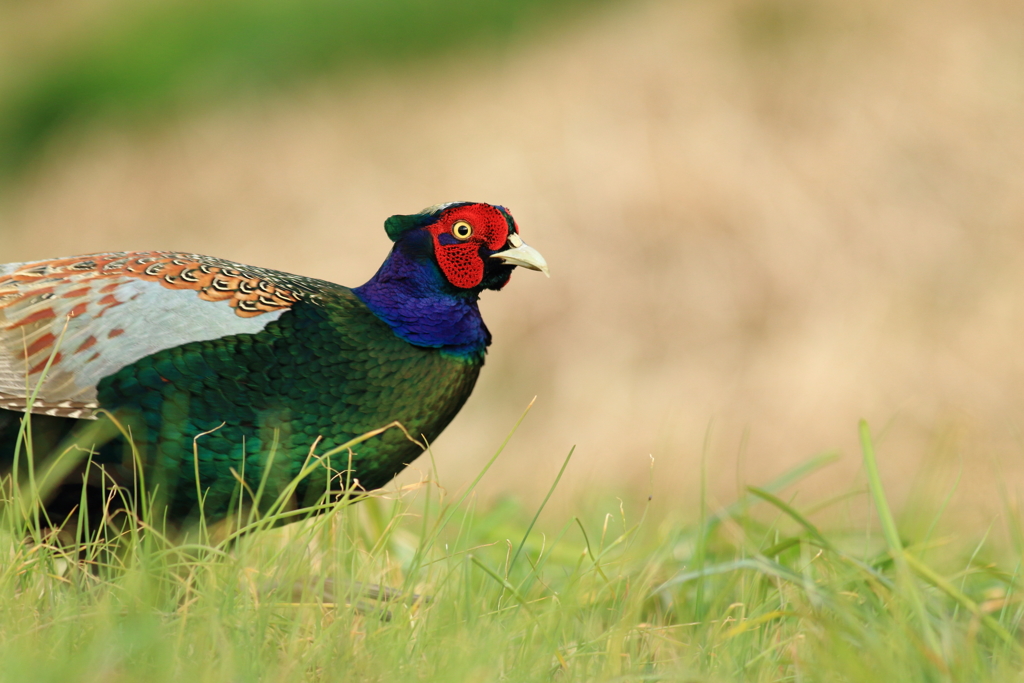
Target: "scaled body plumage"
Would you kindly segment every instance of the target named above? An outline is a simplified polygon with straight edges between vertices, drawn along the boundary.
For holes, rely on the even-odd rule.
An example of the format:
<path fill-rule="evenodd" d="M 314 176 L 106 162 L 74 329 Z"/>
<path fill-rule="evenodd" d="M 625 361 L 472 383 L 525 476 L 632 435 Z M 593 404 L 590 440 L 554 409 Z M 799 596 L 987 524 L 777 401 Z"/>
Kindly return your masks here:
<path fill-rule="evenodd" d="M 70 474 L 55 501 L 75 501 L 84 484 L 89 494 L 104 477 L 128 488 L 136 480 L 131 452 L 114 423 L 130 433 L 150 481 L 160 481 L 172 521 L 194 515 L 200 491 L 207 515 L 222 516 L 238 495 L 240 478 L 254 491 L 263 481 L 280 488 L 312 459 L 362 434 L 398 420 L 412 437 L 436 438 L 467 400 L 479 373 L 490 338 L 476 303 L 482 288 L 501 289 L 516 264 L 547 271 L 541 256 L 521 242 L 515 222 L 504 208 L 481 204 L 457 203 L 387 220 L 386 229 L 396 244 L 375 277 L 354 290 L 327 282 L 192 254 L 158 252 L 105 254 L 0 266 L 0 468 L 11 469 L 21 414 L 32 412 L 34 451 L 89 438 L 97 453 L 91 478 L 83 483 L 82 468 Z M 403 431 L 393 428 L 355 447 L 351 474 L 365 489 L 383 485 L 422 450 Z M 296 503 L 312 502 L 328 487 L 328 476 L 303 479 Z M 50 519 L 69 513 L 76 502 L 54 503 Z M 348 469 L 347 455 L 333 462 L 334 470 Z M 108 424 L 108 429 L 84 430 L 90 422 Z"/>

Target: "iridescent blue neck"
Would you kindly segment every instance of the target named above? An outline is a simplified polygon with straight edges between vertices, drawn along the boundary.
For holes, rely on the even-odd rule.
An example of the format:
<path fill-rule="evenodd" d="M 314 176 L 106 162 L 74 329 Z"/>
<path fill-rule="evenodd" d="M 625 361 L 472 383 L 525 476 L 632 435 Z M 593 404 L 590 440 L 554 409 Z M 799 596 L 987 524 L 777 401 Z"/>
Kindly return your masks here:
<path fill-rule="evenodd" d="M 375 275 L 363 285 L 352 290 L 374 314 L 388 324 L 397 336 L 413 345 L 440 349 L 445 352 L 463 357 L 482 356 L 490 340 L 490 335 L 481 317 L 477 303 L 477 293 L 457 290 L 447 283 L 434 263 L 423 259 L 423 255 L 409 254 L 397 244 Z"/>

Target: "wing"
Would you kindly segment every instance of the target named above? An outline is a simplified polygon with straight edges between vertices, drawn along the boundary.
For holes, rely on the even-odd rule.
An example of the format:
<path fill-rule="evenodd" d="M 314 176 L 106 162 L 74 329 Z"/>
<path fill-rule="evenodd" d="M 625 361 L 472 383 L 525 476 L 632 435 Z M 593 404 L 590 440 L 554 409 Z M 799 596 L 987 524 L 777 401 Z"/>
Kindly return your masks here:
<path fill-rule="evenodd" d="M 76 418 L 91 418 L 96 407 L 96 386 L 102 378 L 157 351 L 196 341 L 205 341 L 240 333 L 257 333 L 300 300 L 315 301 L 325 282 L 198 255 L 162 252 L 128 252 L 91 255 L 36 262 L 0 265 L 0 408 Z M 28 399 L 38 387 L 35 402 L 28 408 Z"/>

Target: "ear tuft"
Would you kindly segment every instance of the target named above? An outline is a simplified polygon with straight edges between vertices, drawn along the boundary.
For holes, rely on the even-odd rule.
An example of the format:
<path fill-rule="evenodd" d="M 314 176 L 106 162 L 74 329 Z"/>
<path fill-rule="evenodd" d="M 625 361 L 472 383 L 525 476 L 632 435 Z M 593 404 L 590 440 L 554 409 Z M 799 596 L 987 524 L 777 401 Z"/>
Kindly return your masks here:
<path fill-rule="evenodd" d="M 385 222 L 385 229 L 391 241 L 396 241 L 408 232 L 432 224 L 446 210 L 453 207 L 468 205 L 473 202 L 450 202 L 429 207 L 415 214 L 405 215 L 395 215 L 388 218 Z"/>
<path fill-rule="evenodd" d="M 397 241 L 407 232 L 423 225 L 425 216 L 422 214 L 414 214 L 410 215 L 394 215 L 390 217 L 385 221 L 384 225 L 387 235 L 393 242 Z"/>

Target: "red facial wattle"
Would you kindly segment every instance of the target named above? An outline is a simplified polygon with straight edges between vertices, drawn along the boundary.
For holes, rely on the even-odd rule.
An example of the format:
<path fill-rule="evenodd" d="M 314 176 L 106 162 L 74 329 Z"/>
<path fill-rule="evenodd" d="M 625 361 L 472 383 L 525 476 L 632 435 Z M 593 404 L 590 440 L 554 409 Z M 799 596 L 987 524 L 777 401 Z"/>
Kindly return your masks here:
<path fill-rule="evenodd" d="M 468 289 L 478 286 L 483 281 L 485 267 L 484 258 L 480 252 L 482 246 L 494 252 L 505 246 L 509 233 L 505 216 L 496 208 L 484 203 L 454 207 L 443 212 L 439 220 L 428 229 L 433 234 L 435 253 L 438 264 L 449 282 L 459 288 Z M 459 240 L 451 234 L 453 226 L 463 220 L 471 226 L 472 233 L 466 240 Z"/>

